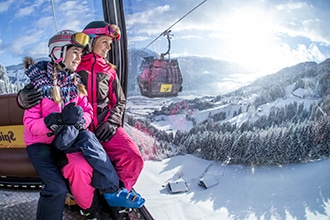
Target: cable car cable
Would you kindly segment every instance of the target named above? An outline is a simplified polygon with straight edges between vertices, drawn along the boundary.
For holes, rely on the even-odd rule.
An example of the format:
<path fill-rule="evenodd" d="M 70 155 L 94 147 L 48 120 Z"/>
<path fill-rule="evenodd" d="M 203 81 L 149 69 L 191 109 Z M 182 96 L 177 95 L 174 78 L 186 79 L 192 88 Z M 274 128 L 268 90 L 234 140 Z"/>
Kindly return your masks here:
<path fill-rule="evenodd" d="M 141 50 L 145 50 L 146 49 L 153 43 L 162 36 L 166 35 L 166 31 L 167 32 L 174 26 L 182 20 L 191 13 L 207 1 L 208 0 L 205 0 L 203 1 L 197 5 L 183 16 L 169 27 L 164 31 L 157 37 L 145 47 Z"/>

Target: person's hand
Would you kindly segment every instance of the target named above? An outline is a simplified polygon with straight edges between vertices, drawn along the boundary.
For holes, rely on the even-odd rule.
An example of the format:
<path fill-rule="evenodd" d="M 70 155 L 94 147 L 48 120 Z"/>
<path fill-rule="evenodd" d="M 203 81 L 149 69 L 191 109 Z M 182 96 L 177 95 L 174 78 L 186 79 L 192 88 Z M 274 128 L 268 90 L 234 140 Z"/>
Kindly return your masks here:
<path fill-rule="evenodd" d="M 62 124 L 61 113 L 53 112 L 55 113 L 51 113 L 47 116 L 44 119 L 45 124 L 47 128 L 51 130 L 51 133 L 49 133 L 49 136 L 58 134 L 62 129 Z"/>
<path fill-rule="evenodd" d="M 114 135 L 118 126 L 114 124 L 107 121 L 105 121 L 98 125 L 98 126 L 95 131 L 95 134 L 99 141 L 104 142 L 108 142 Z"/>
<path fill-rule="evenodd" d="M 36 105 L 39 104 L 42 99 L 42 92 L 35 89 L 34 90 L 34 86 L 31 82 L 30 84 L 26 85 L 23 89 L 19 91 L 16 98 L 18 106 L 23 109 L 27 109 L 31 108 Z"/>
<path fill-rule="evenodd" d="M 74 103 L 70 103 L 64 107 L 61 114 L 62 116 L 62 118 L 63 124 L 70 125 L 74 125 L 80 122 L 83 118 L 83 109 L 79 106 L 78 106 Z"/>

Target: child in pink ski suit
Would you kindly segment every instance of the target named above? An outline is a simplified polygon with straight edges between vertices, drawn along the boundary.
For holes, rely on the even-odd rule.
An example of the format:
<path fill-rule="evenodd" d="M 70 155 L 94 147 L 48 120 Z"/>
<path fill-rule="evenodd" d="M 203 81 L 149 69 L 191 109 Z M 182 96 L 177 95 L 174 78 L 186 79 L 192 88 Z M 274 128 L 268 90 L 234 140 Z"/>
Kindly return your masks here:
<path fill-rule="evenodd" d="M 143 205 L 144 199 L 119 186 L 119 178 L 103 148 L 93 134 L 86 129 L 92 121 L 93 111 L 91 104 L 88 102 L 85 89 L 83 85 L 79 84 L 80 78 L 76 75 L 75 71 L 81 60 L 82 52 L 88 41 L 88 35 L 81 33 L 74 33 L 73 31 L 65 30 L 59 32 L 50 39 L 49 44 L 50 56 L 52 61 L 42 61 L 35 64 L 30 60 L 26 59 L 25 65 L 27 69 L 25 73 L 30 79 L 35 88 L 40 90 L 42 94 L 42 99 L 39 104 L 25 111 L 23 120 L 24 124 L 24 140 L 27 146 L 28 153 L 35 168 L 45 185 L 42 191 L 41 195 L 51 193 L 61 179 L 56 169 L 49 169 L 50 167 L 55 168 L 53 161 L 54 158 L 50 158 L 50 154 L 42 154 L 43 150 L 54 147 L 64 151 L 69 160 L 71 154 L 76 154 L 83 155 L 83 159 L 93 166 L 92 172 L 93 180 L 91 184 L 96 188 L 102 191 L 103 196 L 109 205 L 129 207 L 139 207 Z M 55 213 L 51 216 L 43 215 L 52 209 L 56 210 L 60 206 L 64 206 L 64 196 L 55 201 L 46 197 L 42 201 L 52 201 L 58 207 L 46 208 L 48 204 L 41 204 L 46 210 L 38 210 L 37 219 L 43 219 L 48 218 L 61 219 L 62 213 Z M 81 164 L 75 164 L 76 167 Z M 83 45 L 81 41 L 85 42 Z M 80 205 L 79 201 L 76 202 Z"/>
<path fill-rule="evenodd" d="M 133 141 L 122 127 L 123 120 L 126 103 L 126 98 L 122 90 L 120 83 L 113 65 L 108 62 L 106 58 L 108 53 L 111 49 L 112 40 L 120 40 L 120 29 L 115 25 L 111 25 L 103 21 L 96 21 L 89 23 L 82 31 L 90 36 L 90 53 L 84 55 L 77 71 L 87 89 L 89 102 L 92 104 L 94 112 L 94 118 L 90 129 L 93 130 L 96 136 L 103 146 L 107 154 L 112 162 L 123 185 L 126 189 L 131 190 L 138 178 L 143 168 L 144 162 L 138 148 L 137 144 Z M 82 208 L 88 208 L 93 206 L 95 202 L 95 190 L 91 183 L 93 170 L 80 153 L 75 153 L 68 156 L 68 164 L 62 169 L 65 178 L 69 180 L 75 201 L 79 203 Z"/>

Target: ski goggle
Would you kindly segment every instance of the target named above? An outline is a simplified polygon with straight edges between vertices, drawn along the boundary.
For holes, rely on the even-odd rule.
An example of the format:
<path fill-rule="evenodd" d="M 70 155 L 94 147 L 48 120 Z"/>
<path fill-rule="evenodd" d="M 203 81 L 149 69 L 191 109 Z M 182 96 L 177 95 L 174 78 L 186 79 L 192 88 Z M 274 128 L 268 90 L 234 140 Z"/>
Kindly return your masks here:
<path fill-rule="evenodd" d="M 83 47 L 87 46 L 89 42 L 89 38 L 90 39 L 88 35 L 82 32 L 76 32 L 76 33 L 72 35 L 71 40 L 71 42 L 74 46 Z"/>
<path fill-rule="evenodd" d="M 84 33 L 89 35 L 91 37 L 95 37 L 98 35 L 105 35 L 110 37 L 114 40 L 120 40 L 121 33 L 119 28 L 117 25 L 113 24 L 110 24 L 106 26 L 101 28 L 90 28 L 83 30 Z"/>

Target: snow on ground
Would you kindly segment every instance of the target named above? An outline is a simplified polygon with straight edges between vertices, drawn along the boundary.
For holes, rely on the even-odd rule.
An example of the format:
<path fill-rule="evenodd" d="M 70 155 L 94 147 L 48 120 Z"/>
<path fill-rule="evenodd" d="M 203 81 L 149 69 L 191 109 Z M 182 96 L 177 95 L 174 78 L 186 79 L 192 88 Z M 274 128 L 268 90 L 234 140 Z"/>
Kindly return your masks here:
<path fill-rule="evenodd" d="M 137 183 L 135 189 L 146 198 L 146 206 L 156 220 L 245 220 L 280 220 L 284 219 L 293 220 L 330 220 L 330 175 L 329 171 L 330 159 L 301 164 L 292 164 L 283 166 L 249 167 L 238 165 L 222 165 L 216 162 L 204 160 L 191 155 L 182 155 L 159 161 L 146 161 L 145 166 Z M 39 194 L 38 190 L 24 190 L 20 192 L 9 189 L 0 189 L 0 220 L 20 220 L 35 219 L 35 216 Z M 165 184 L 179 180 L 185 181 L 189 189 L 188 191 L 175 194 L 170 194 Z M 206 189 L 198 185 L 200 177 L 213 178 L 219 183 Z M 73 219 L 85 219 L 82 216 L 66 209 L 64 220 Z M 9 214 L 16 218 L 6 218 Z"/>
<path fill-rule="evenodd" d="M 182 155 L 159 161 L 145 161 L 145 167 L 135 188 L 147 199 L 146 205 L 156 220 L 198 220 L 202 219 L 215 220 L 223 219 L 238 220 L 245 219 L 249 220 L 262 219 L 268 219 L 275 220 L 279 219 L 316 220 L 330 219 L 330 173 L 328 167 L 330 167 L 330 159 L 322 160 L 308 163 L 266 167 L 248 167 L 240 165 L 223 165 L 213 161 L 204 160 L 191 155 Z M 248 119 L 251 120 L 262 115 L 268 116 L 271 107 L 279 107 L 295 102 L 304 103 L 305 109 L 319 100 L 315 98 L 301 98 L 309 92 L 302 90 L 294 91 L 288 86 L 286 97 L 261 106 L 251 112 L 247 112 L 226 120 L 239 124 Z M 151 99 L 140 97 L 128 99 L 128 113 L 137 116 L 146 116 L 156 109 L 160 109 L 169 100 L 161 99 Z M 187 120 L 185 115 L 158 115 L 151 124 L 159 129 L 170 131 L 182 130 L 187 131 L 192 127 L 192 122 Z M 209 114 L 214 114 L 221 111 L 225 111 L 231 116 L 233 111 L 238 109 L 237 104 L 219 106 L 206 110 L 194 112 L 192 116 L 199 122 L 206 119 Z M 182 180 L 187 183 L 189 191 L 171 194 L 168 189 L 167 184 Z M 219 183 L 206 189 L 198 185 L 201 177 L 212 178 Z M 140 146 L 149 146 L 156 140 L 146 139 L 141 132 L 135 138 Z M 180 96 L 175 99 L 170 101 L 180 101 Z M 134 134 L 134 128 L 129 133 Z"/>
<path fill-rule="evenodd" d="M 308 220 L 330 219 L 330 175 L 328 167 L 330 167 L 330 159 L 301 164 L 293 164 L 281 166 L 265 167 L 249 167 L 238 165 L 221 165 L 216 162 L 204 160 L 191 155 L 182 155 L 159 161 L 146 161 L 144 169 L 135 187 L 146 199 L 146 205 L 156 220 L 195 220 L 206 219 L 210 220 L 229 219 L 239 220 L 244 219 L 252 220 L 257 219 L 304 219 Z M 183 179 L 189 188 L 188 192 L 171 194 L 165 184 Z M 212 177 L 219 183 L 206 189 L 198 185 L 200 177 Z"/>
<path fill-rule="evenodd" d="M 194 118 L 196 123 L 200 123 L 207 119 L 210 115 L 214 115 L 220 112 L 226 112 L 227 118 L 222 122 L 228 122 L 239 125 L 248 120 L 252 122 L 256 121 L 260 116 L 268 116 L 272 108 L 280 108 L 295 102 L 299 105 L 303 103 L 306 110 L 308 110 L 312 104 L 317 103 L 321 98 L 309 97 L 301 98 L 308 90 L 300 89 L 293 94 L 292 87 L 292 84 L 286 88 L 286 95 L 284 98 L 280 98 L 272 102 L 261 105 L 256 109 L 251 108 L 246 112 L 247 103 L 251 103 L 251 97 L 238 103 L 233 102 L 228 104 L 217 105 L 215 102 L 215 107 L 199 111 L 197 110 L 192 112 L 189 116 L 190 118 Z M 126 113 L 134 115 L 134 118 L 145 118 L 151 115 L 156 110 L 160 110 L 162 106 L 169 105 L 170 102 L 179 102 L 183 100 L 187 100 L 192 97 L 181 96 L 169 98 L 148 98 L 140 96 L 128 97 L 127 108 Z M 153 121 L 149 124 L 160 130 L 163 130 L 169 132 L 176 132 L 177 130 L 188 131 L 193 127 L 192 121 L 187 119 L 186 114 L 171 114 L 169 115 L 161 115 L 153 116 Z M 234 111 L 238 112 L 239 108 L 242 108 L 242 113 L 233 117 Z"/>
<path fill-rule="evenodd" d="M 284 219 L 311 220 L 330 220 L 330 214 L 330 159 L 300 164 L 292 164 L 280 166 L 253 167 L 238 165 L 222 165 L 217 162 L 204 160 L 191 155 L 181 155 L 159 161 L 147 160 L 153 157 L 153 146 L 156 140 L 151 137 L 147 138 L 145 133 L 149 131 L 140 124 L 130 128 L 126 123 L 125 128 L 142 149 L 145 160 L 145 166 L 135 188 L 140 193 L 146 198 L 146 205 L 149 210 L 156 220 L 198 220 L 202 219 L 215 220 L 257 220 L 280 220 Z M 143 118 L 155 109 L 160 109 L 162 100 L 136 98 L 134 102 L 129 101 L 127 111 L 131 114 L 138 114 Z M 166 185 L 180 180 L 186 182 L 189 191 L 171 194 Z M 180 120 L 180 125 L 172 116 L 158 122 L 159 127 L 171 124 L 171 129 L 176 129 L 180 126 L 186 125 L 191 126 L 188 121 Z M 219 183 L 206 189 L 198 185 L 200 178 L 212 179 Z M 204 117 L 209 114 L 202 112 Z"/>

